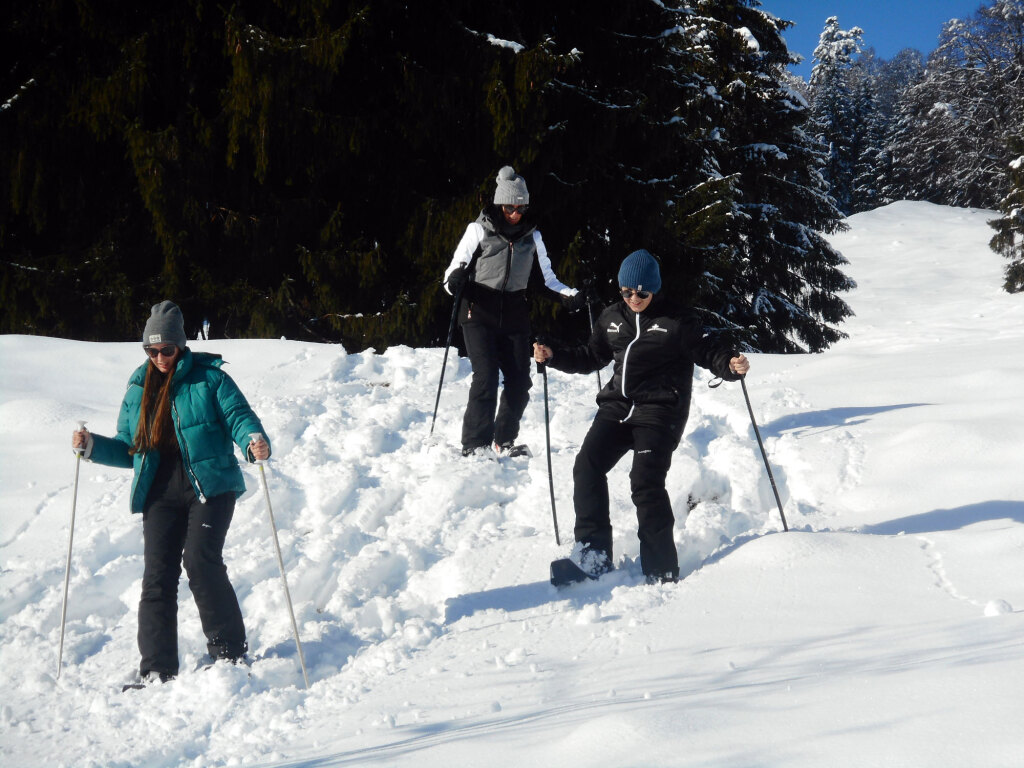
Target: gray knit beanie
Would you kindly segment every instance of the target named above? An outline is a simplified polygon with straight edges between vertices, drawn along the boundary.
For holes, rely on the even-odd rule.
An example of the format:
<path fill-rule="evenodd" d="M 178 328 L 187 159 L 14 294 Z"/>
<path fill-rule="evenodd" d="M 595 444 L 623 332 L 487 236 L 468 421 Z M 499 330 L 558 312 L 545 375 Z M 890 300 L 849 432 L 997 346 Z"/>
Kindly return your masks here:
<path fill-rule="evenodd" d="M 517 175 L 511 166 L 503 166 L 496 177 L 497 184 L 493 202 L 497 205 L 529 205 L 529 194 L 526 183 L 522 176 Z"/>
<path fill-rule="evenodd" d="M 178 306 L 168 299 L 152 306 L 151 315 L 145 326 L 142 339 L 143 345 L 172 343 L 180 349 L 184 349 L 187 345 L 187 339 L 184 328 L 183 316 Z"/>
<path fill-rule="evenodd" d="M 655 257 L 646 250 L 639 249 L 627 256 L 622 263 L 618 275 L 618 285 L 622 287 L 648 291 L 656 293 L 661 289 L 661 279 L 659 266 Z"/>

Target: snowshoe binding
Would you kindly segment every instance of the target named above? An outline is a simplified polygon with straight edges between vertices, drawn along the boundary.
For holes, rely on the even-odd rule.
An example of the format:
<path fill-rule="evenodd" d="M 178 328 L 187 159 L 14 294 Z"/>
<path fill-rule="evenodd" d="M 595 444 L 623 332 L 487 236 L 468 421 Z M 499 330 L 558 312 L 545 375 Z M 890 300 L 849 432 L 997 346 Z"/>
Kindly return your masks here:
<path fill-rule="evenodd" d="M 498 457 L 503 458 L 532 457 L 532 453 L 526 444 L 515 444 L 514 441 L 507 441 L 503 443 L 495 443 L 493 448 Z"/>
<path fill-rule="evenodd" d="M 122 685 L 122 692 L 143 689 L 158 682 L 163 683 L 169 682 L 175 680 L 177 675 L 167 672 L 163 672 L 149 671 L 140 675 L 137 681 Z"/>

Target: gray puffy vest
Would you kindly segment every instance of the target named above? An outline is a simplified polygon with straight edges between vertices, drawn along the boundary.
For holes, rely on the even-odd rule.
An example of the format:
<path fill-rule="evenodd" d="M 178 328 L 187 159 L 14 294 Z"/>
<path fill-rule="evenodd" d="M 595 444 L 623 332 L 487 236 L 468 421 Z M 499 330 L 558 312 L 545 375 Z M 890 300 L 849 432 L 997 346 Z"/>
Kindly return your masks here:
<path fill-rule="evenodd" d="M 517 240 L 511 241 L 495 232 L 490 221 L 482 215 L 478 220 L 484 227 L 486 233 L 480 244 L 480 254 L 475 265 L 475 282 L 498 291 L 509 292 L 526 290 L 536 254 L 536 246 L 533 235 L 533 227 Z"/>

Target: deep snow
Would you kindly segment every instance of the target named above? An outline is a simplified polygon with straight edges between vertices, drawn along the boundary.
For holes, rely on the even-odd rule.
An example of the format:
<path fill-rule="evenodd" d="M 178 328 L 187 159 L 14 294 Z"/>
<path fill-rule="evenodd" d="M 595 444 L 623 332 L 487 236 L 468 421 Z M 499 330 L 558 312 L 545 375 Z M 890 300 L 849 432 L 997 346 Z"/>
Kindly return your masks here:
<path fill-rule="evenodd" d="M 559 593 L 546 583 L 547 562 L 567 551 L 572 528 L 571 465 L 595 409 L 596 378 L 549 372 L 553 458 L 562 548 L 554 543 L 545 459 L 542 386 L 537 376 L 522 435 L 537 455 L 529 460 L 462 459 L 455 448 L 471 369 L 451 354 L 434 437 L 427 436 L 443 350 L 402 348 L 346 355 L 342 347 L 282 340 L 196 341 L 193 348 L 220 352 L 274 440 L 270 492 L 312 686 L 304 690 L 258 475 L 251 464 L 225 552 L 256 658 L 250 674 L 228 665 L 194 672 L 205 646 L 187 584 L 180 589 L 181 676 L 173 683 L 124 694 L 119 689 L 137 665 L 136 611 L 142 566 L 140 520 L 128 513 L 129 472 L 82 462 L 63 668 L 56 681 L 59 626 L 75 461 L 68 444 L 77 419 L 110 435 L 128 375 L 141 359 L 138 343 L 98 344 L 22 336 L 0 336 L 0 760 L 6 766 L 418 765 L 755 766 L 1014 766 L 1024 764 L 1024 488 L 1020 477 L 1024 442 L 1024 302 L 1000 291 L 1002 260 L 987 248 L 991 212 L 903 202 L 850 218 L 850 231 L 830 238 L 850 261 L 850 338 L 819 356 L 753 355 L 747 384 L 792 529 L 784 534 L 738 384 L 709 389 L 700 370 L 690 421 L 669 477 L 684 579 L 678 585 L 643 585 L 625 461 L 611 474 L 619 570 L 598 582 Z"/>

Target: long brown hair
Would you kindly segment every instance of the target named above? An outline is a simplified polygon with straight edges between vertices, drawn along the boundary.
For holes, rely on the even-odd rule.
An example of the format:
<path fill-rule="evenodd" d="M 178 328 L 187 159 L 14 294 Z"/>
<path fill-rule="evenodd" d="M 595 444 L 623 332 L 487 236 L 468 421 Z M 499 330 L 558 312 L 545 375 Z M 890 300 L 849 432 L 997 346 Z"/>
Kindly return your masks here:
<path fill-rule="evenodd" d="M 177 439 L 175 435 L 172 420 L 170 392 L 174 369 L 165 374 L 161 373 L 150 360 L 145 377 L 139 419 L 132 448 L 130 454 L 143 453 L 153 450 L 168 450 L 177 446 Z"/>

